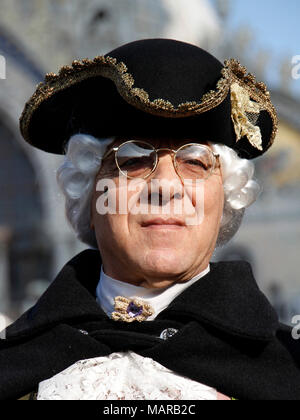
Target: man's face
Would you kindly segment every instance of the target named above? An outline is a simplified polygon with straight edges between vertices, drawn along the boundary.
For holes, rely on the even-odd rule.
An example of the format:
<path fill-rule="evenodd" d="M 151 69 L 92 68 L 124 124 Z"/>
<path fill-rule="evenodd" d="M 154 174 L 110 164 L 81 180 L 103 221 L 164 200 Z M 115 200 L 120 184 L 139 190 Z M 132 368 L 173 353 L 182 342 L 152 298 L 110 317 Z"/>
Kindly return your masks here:
<path fill-rule="evenodd" d="M 121 176 L 115 162 L 113 152 L 104 160 L 95 181 L 91 213 L 91 217 L 103 263 L 104 272 L 115 279 L 148 288 L 164 288 L 176 282 L 185 282 L 205 269 L 208 265 L 216 245 L 224 203 L 224 196 L 221 169 L 218 165 L 208 179 L 200 182 L 186 185 L 174 168 L 172 152 L 160 151 L 157 168 L 146 180 L 136 182 Z M 97 191 L 98 182 L 106 179 L 114 181 L 106 196 L 114 197 L 116 205 L 114 214 L 99 214 L 97 203 L 103 202 L 103 191 Z M 181 145 L 193 142 L 190 138 L 180 142 L 170 139 L 138 138 L 158 148 L 167 148 L 177 150 Z M 124 198 L 131 211 L 120 211 L 120 202 L 124 203 Z M 121 145 L 127 139 L 117 139 L 110 147 Z M 132 211 L 141 205 L 143 205 L 143 211 Z M 163 189 L 164 185 L 169 187 L 166 195 Z"/>

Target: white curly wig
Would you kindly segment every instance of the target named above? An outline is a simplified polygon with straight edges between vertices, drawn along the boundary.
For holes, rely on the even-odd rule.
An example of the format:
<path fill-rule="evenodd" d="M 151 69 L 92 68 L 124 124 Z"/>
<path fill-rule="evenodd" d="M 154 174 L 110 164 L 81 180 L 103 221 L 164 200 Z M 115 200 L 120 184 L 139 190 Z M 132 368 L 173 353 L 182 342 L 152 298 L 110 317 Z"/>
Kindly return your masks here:
<path fill-rule="evenodd" d="M 95 178 L 100 168 L 104 154 L 114 138 L 100 140 L 90 135 L 82 134 L 76 134 L 69 139 L 64 162 L 57 172 L 57 181 L 65 196 L 66 202 L 66 217 L 75 231 L 79 239 L 93 248 L 98 248 L 95 233 L 91 228 L 90 217 L 91 203 Z M 216 144 L 211 144 L 213 151 L 220 155 L 220 160 L 222 167 L 224 194 L 225 202 L 217 246 L 225 245 L 237 232 L 242 221 L 245 209 L 255 202 L 261 190 L 260 185 L 254 178 L 254 165 L 251 161 L 239 158 L 236 152 L 224 145 Z"/>

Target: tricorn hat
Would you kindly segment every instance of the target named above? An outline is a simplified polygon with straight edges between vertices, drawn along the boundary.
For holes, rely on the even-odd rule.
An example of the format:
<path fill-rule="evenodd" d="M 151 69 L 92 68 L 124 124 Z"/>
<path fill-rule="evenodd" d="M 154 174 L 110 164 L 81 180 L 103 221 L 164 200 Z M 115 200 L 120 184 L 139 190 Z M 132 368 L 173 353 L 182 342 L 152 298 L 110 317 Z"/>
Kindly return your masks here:
<path fill-rule="evenodd" d="M 64 155 L 66 145 L 71 135 L 78 133 L 91 134 L 100 139 L 116 136 L 149 136 L 190 138 L 197 141 L 207 141 L 224 144 L 236 150 L 241 157 L 251 159 L 263 154 L 272 144 L 276 135 L 278 123 L 275 109 L 272 104 L 265 84 L 259 81 L 234 59 L 227 60 L 224 65 L 210 54 L 199 47 L 182 42 L 168 39 L 145 39 L 124 45 L 103 56 L 98 56 L 92 60 L 73 61 L 72 65 L 62 67 L 58 74 L 50 73 L 46 75 L 44 82 L 38 85 L 36 91 L 27 103 L 20 119 L 20 129 L 25 140 L 32 145 L 44 151 Z"/>

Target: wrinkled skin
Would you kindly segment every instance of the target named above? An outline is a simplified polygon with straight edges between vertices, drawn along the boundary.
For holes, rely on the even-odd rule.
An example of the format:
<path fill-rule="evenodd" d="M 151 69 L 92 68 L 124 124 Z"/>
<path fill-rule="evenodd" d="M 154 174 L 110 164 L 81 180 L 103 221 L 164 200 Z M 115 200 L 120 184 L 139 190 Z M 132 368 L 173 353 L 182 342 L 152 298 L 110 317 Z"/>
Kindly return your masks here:
<path fill-rule="evenodd" d="M 163 207 L 167 203 L 161 199 L 156 209 L 161 214 L 98 214 L 96 207 L 97 201 L 104 192 L 96 191 L 97 182 L 104 178 L 114 179 L 116 186 L 114 192 L 118 201 L 118 197 L 123 187 L 119 184 L 119 173 L 114 160 L 114 155 L 112 154 L 104 160 L 95 180 L 91 212 L 91 227 L 95 230 L 98 246 L 102 257 L 104 273 L 117 280 L 148 288 L 165 288 L 177 282 L 186 282 L 207 268 L 215 247 L 220 227 L 224 203 L 224 194 L 221 168 L 218 164 L 211 176 L 203 182 L 204 190 L 204 200 L 200 203 L 204 208 L 204 218 L 202 223 L 190 225 L 149 225 L 149 221 L 155 218 L 174 218 L 186 224 L 186 214 L 174 214 L 176 200 L 183 200 L 183 195 L 187 194 L 186 199 L 195 213 L 196 209 L 196 186 L 188 191 L 183 190 L 184 194 L 176 194 L 176 188 L 171 189 L 169 200 L 170 214 L 163 214 Z M 152 179 L 166 180 L 177 185 L 183 183 L 173 165 L 172 154 L 162 150 L 159 154 L 159 163 L 154 173 L 143 183 L 148 188 Z M 157 148 L 165 147 L 175 149 L 184 144 L 191 143 L 190 138 L 180 142 L 169 139 L 162 139 L 142 138 Z M 129 201 L 137 191 L 131 191 L 127 190 L 127 196 Z M 124 139 L 116 139 L 112 146 L 116 146 L 124 142 Z M 145 195 L 150 202 L 152 193 Z"/>

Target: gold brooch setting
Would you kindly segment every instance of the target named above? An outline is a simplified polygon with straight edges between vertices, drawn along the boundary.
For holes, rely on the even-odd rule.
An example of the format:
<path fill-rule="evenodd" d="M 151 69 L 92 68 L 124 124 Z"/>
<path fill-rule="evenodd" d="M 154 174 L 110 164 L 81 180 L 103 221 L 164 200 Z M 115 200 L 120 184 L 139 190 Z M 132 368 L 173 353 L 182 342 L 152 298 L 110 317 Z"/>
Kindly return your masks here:
<path fill-rule="evenodd" d="M 136 321 L 140 322 L 145 321 L 152 315 L 154 314 L 154 310 L 149 304 L 142 300 L 138 298 L 129 299 L 121 296 L 117 296 L 114 300 L 115 305 L 114 306 L 115 311 L 112 313 L 111 318 L 115 321 L 121 321 L 130 323 Z"/>

